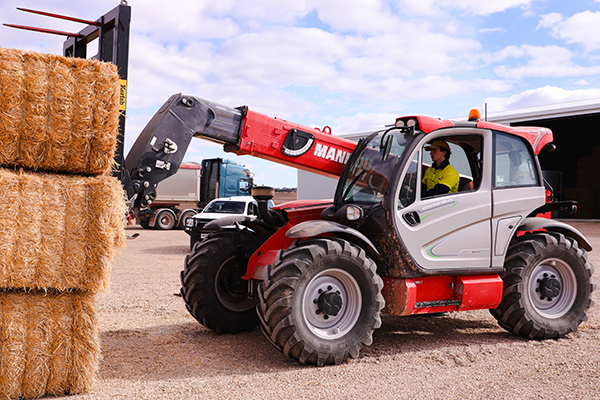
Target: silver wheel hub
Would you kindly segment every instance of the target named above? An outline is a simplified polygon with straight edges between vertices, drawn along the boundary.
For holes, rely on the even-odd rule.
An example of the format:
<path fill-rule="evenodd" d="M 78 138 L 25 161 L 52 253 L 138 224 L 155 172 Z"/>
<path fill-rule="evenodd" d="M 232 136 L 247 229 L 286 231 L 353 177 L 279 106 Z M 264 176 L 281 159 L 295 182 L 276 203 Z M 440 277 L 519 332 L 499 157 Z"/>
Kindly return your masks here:
<path fill-rule="evenodd" d="M 562 260 L 553 258 L 545 260 L 534 268 L 529 284 L 528 292 L 533 306 L 543 317 L 554 319 L 559 318 L 567 313 L 575 302 L 577 291 L 577 282 L 574 274 L 569 265 Z"/>
<path fill-rule="evenodd" d="M 303 315 L 308 328 L 319 337 L 327 339 L 335 339 L 346 335 L 355 325 L 359 318 L 362 307 L 362 299 L 360 287 L 352 275 L 342 269 L 328 269 L 315 276 L 308 285 L 303 297 Z"/>

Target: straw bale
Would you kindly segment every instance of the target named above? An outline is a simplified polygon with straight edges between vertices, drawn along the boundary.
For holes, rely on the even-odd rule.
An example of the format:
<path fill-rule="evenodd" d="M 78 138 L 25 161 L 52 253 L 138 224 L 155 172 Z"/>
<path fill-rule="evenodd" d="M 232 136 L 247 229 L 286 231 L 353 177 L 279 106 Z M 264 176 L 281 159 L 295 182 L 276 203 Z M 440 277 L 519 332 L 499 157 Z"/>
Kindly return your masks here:
<path fill-rule="evenodd" d="M 119 251 L 125 244 L 123 225 L 126 209 L 122 187 L 116 178 L 106 175 L 90 177 L 42 173 L 17 172 L 0 168 L 0 209 L 10 209 L 10 215 L 0 217 L 0 222 L 8 222 L 0 232 L 0 244 L 8 251 L 0 253 L 0 282 L 3 288 L 28 289 L 55 289 L 60 291 L 79 290 L 97 293 L 108 288 L 111 267 Z"/>
<path fill-rule="evenodd" d="M 115 251 L 107 251 L 107 249 L 123 248 L 125 244 L 125 238 L 124 234 L 115 236 L 114 232 L 123 232 L 123 224 L 122 219 L 115 218 L 105 211 L 107 204 L 114 204 L 119 195 L 123 198 L 123 188 L 119 185 L 107 186 L 104 181 L 96 180 L 92 180 L 88 186 L 88 197 L 93 200 L 88 203 L 87 213 L 89 221 L 93 221 L 93 229 L 88 229 L 90 242 L 103 244 L 103 246 L 87 246 L 86 249 L 87 260 L 86 264 L 87 268 L 87 277 L 103 276 L 107 265 L 111 265 L 114 261 L 115 255 Z M 122 216 L 125 216 L 125 209 L 121 208 Z M 90 286 L 94 283 L 90 282 L 85 286 Z"/>
<path fill-rule="evenodd" d="M 73 168 L 82 169 L 87 168 L 87 161 L 90 156 L 90 139 L 93 135 L 93 109 L 94 85 L 93 80 L 95 71 L 92 64 L 87 63 L 81 59 L 73 59 L 75 80 L 80 83 L 74 89 L 73 119 L 72 134 L 69 156 L 69 164 Z"/>
<path fill-rule="evenodd" d="M 4 148 L 0 149 L 0 165 L 48 171 L 76 173 L 90 175 L 107 173 L 111 171 L 118 132 L 119 112 L 119 78 L 115 65 L 94 60 L 64 57 L 55 55 L 0 48 L 0 141 Z"/>
<path fill-rule="evenodd" d="M 20 134 L 19 129 L 22 118 L 23 86 L 24 75 L 23 64 L 23 53 L 17 50 L 0 48 L 0 144 L 0 162 L 10 165 L 16 163 L 19 151 L 19 142 Z"/>
<path fill-rule="evenodd" d="M 23 165 L 29 168 L 33 168 L 43 163 L 44 159 L 45 143 L 48 137 L 48 93 L 47 66 L 45 58 L 42 54 L 33 52 L 28 52 L 24 54 L 24 71 L 23 112 L 21 124 L 20 155 Z"/>
<path fill-rule="evenodd" d="M 24 301 L 27 305 L 27 313 L 25 323 L 27 331 L 26 340 L 27 347 L 26 354 L 26 360 L 22 383 L 22 396 L 26 398 L 36 398 L 45 395 L 47 381 L 49 376 L 50 364 L 50 359 L 52 348 L 52 320 L 50 317 L 52 314 L 50 296 L 25 294 Z"/>
<path fill-rule="evenodd" d="M 94 295 L 80 292 L 62 293 L 52 291 L 44 292 L 0 291 L 0 397 L 12 399 L 23 398 L 35 398 L 47 395 L 78 394 L 89 391 L 95 383 L 100 355 L 100 348 L 96 314 L 96 300 Z"/>
<path fill-rule="evenodd" d="M 69 381 L 72 368 L 73 350 L 73 332 L 72 328 L 74 315 L 73 308 L 72 293 L 61 293 L 56 295 L 52 310 L 53 327 L 52 348 L 50 363 L 52 366 L 49 373 L 47 388 L 47 393 L 51 395 L 57 395 L 69 392 Z"/>
<path fill-rule="evenodd" d="M 14 293 L 0 293 L 0 298 L 2 325 L 0 329 L 0 346 L 1 350 L 0 355 L 0 398 L 8 398 L 13 399 L 18 398 L 21 394 L 21 388 L 23 380 L 26 361 L 27 341 L 27 305 L 25 301 L 17 299 Z"/>
<path fill-rule="evenodd" d="M 14 256 L 17 247 L 16 245 L 19 229 L 19 204 L 20 182 L 18 175 L 14 174 L 2 174 L 0 170 L 0 205 L 1 205 L 0 218 L 0 288 L 11 287 L 12 283 L 9 278 L 13 275 Z"/>
<path fill-rule="evenodd" d="M 72 131 L 71 122 L 73 119 L 73 105 L 71 100 L 73 96 L 75 83 L 74 76 L 71 70 L 71 65 L 54 58 L 48 64 L 48 80 L 49 84 L 48 88 L 49 110 L 49 131 L 53 133 L 49 137 L 50 144 L 48 147 L 48 152 L 47 157 L 60 165 L 68 163 L 68 150 Z"/>
<path fill-rule="evenodd" d="M 105 63 L 96 63 L 95 86 L 96 95 L 94 98 L 94 118 L 93 123 L 101 134 L 96 135 L 92 138 L 91 147 L 91 153 L 95 156 L 90 158 L 89 170 L 100 170 L 106 165 L 112 163 L 114 156 L 114 151 L 116 144 L 116 134 L 119 128 L 119 113 L 112 111 L 116 108 L 118 111 L 119 99 L 118 92 L 114 89 L 119 87 L 118 77 L 113 71 L 113 65 Z"/>
<path fill-rule="evenodd" d="M 87 194 L 88 188 L 81 177 L 82 181 L 76 181 L 69 187 L 67 196 L 65 202 L 66 215 L 68 216 L 65 221 L 65 243 L 62 264 L 62 275 L 66 287 L 79 287 L 81 283 L 81 275 L 86 271 L 87 265 L 86 248 L 87 250 L 87 240 L 82 240 L 82 236 L 91 230 L 92 222 L 89 218 L 88 213 L 84 211 L 83 206 L 89 204 L 89 199 Z M 74 234 L 77 232 L 81 234 Z"/>
<path fill-rule="evenodd" d="M 40 252 L 42 217 L 44 216 L 45 208 L 41 201 L 40 196 L 44 189 L 43 175 L 39 174 L 27 174 L 27 179 L 19 178 L 19 208 L 18 221 L 19 219 L 18 231 L 13 268 L 13 274 L 9 278 L 10 283 L 9 288 L 21 287 L 25 288 L 29 286 L 23 286 L 20 282 L 33 282 L 36 278 L 36 268 L 39 260 L 38 256 Z"/>
<path fill-rule="evenodd" d="M 96 318 L 96 303 L 93 297 L 89 296 L 80 296 L 77 300 L 73 302 L 73 314 L 78 318 L 73 318 L 72 331 L 72 344 L 73 352 L 70 367 L 70 373 L 68 379 L 69 393 L 83 393 L 89 391 L 93 386 L 97 371 L 101 353 Z"/>

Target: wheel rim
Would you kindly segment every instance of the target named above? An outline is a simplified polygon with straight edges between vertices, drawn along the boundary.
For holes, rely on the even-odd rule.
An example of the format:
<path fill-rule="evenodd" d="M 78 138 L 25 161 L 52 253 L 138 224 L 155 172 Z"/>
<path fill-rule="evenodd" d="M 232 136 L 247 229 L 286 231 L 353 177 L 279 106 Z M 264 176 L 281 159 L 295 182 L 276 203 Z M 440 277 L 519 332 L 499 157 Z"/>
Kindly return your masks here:
<path fill-rule="evenodd" d="M 544 261 L 537 265 L 532 272 L 528 290 L 532 305 L 536 309 L 538 313 L 544 317 L 552 319 L 560 318 L 568 312 L 575 302 L 577 291 L 577 283 L 576 278 L 572 270 L 568 264 L 562 260 L 553 258 Z"/>
<path fill-rule="evenodd" d="M 256 306 L 258 300 L 253 298 L 248 297 L 247 293 L 243 289 L 242 285 L 247 284 L 247 282 L 241 279 L 244 272 L 239 270 L 236 256 L 232 256 L 225 261 L 219 268 L 215 281 L 215 288 L 216 294 L 219 300 L 224 306 L 233 311 L 240 312 L 248 311 Z"/>
<path fill-rule="evenodd" d="M 161 227 L 169 227 L 171 224 L 173 220 L 171 216 L 167 214 L 163 214 L 159 220 Z"/>
<path fill-rule="evenodd" d="M 303 297 L 303 315 L 308 328 L 316 335 L 325 339 L 335 339 L 346 335 L 355 325 L 359 318 L 362 307 L 362 299 L 360 287 L 354 277 L 346 271 L 339 269 L 328 269 L 315 276 L 308 285 Z"/>

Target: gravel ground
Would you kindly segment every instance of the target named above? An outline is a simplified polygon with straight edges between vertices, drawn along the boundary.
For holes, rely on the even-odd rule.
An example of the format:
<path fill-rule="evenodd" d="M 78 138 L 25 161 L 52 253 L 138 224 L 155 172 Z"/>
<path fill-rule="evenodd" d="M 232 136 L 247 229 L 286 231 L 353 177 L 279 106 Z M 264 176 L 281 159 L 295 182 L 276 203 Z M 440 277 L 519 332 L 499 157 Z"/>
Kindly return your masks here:
<path fill-rule="evenodd" d="M 284 356 L 270 345 L 259 330 L 236 335 L 216 334 L 197 323 L 187 312 L 179 293 L 179 276 L 189 244 L 188 236 L 182 231 L 161 232 L 128 227 L 127 234 L 141 233 L 137 239 L 129 240 L 112 272 L 112 288 L 100 299 L 99 316 L 103 358 L 96 387 L 90 394 L 66 397 L 75 400 L 110 399 L 329 399 L 598 399 L 600 395 L 600 307 L 591 308 L 588 321 L 582 324 L 578 333 L 559 340 L 530 341 L 509 334 L 499 327 L 487 310 L 447 314 L 440 317 L 383 317 L 383 326 L 375 332 L 373 345 L 363 349 L 359 358 L 338 366 L 316 367 L 300 365 Z M 596 267 L 595 280 L 600 283 L 600 223 L 577 222 L 572 224 L 587 236 L 596 250 L 589 255 Z M 595 302 L 600 305 L 599 290 L 594 293 Z"/>

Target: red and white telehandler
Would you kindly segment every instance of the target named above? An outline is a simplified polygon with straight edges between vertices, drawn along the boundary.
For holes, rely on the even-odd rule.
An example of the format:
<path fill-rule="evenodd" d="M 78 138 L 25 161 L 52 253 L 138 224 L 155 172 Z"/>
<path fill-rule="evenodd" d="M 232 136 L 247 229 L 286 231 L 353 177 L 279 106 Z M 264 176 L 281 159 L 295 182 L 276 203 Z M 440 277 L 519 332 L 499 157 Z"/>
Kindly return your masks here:
<path fill-rule="evenodd" d="M 181 158 L 193 136 L 224 144 L 224 150 L 240 155 L 251 155 L 338 179 L 334 200 L 296 201 L 268 208 L 274 189 L 261 186 L 251 188 L 259 207 L 259 217 L 242 216 L 217 220 L 204 227 L 215 232 L 194 246 L 181 273 L 181 292 L 189 313 L 206 327 L 221 332 L 250 331 L 260 326 L 271 343 L 286 355 L 304 364 L 338 364 L 358 355 L 361 348 L 372 343 L 373 331 L 381 326 L 381 312 L 397 316 L 488 309 L 505 330 L 533 339 L 559 338 L 577 330 L 593 303 L 593 267 L 586 257 L 592 246 L 581 233 L 566 223 L 536 215 L 573 207 L 573 202 L 548 203 L 537 154 L 543 149 L 552 150 L 552 133 L 548 128 L 503 126 L 474 117 L 460 123 L 423 116 L 406 116 L 356 142 L 332 135 L 330 129 L 310 128 L 255 112 L 245 107 L 231 108 L 191 96 L 174 94 L 150 121 L 131 151 L 142 165 L 128 170 L 141 200 L 153 189 L 144 179 Z M 424 148 L 434 140 L 445 140 L 451 148 L 451 163 L 461 175 L 459 192 L 425 198 L 421 186 L 424 171 L 431 162 Z"/>

